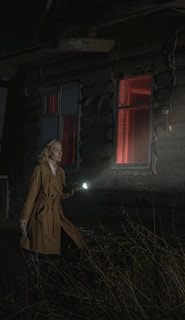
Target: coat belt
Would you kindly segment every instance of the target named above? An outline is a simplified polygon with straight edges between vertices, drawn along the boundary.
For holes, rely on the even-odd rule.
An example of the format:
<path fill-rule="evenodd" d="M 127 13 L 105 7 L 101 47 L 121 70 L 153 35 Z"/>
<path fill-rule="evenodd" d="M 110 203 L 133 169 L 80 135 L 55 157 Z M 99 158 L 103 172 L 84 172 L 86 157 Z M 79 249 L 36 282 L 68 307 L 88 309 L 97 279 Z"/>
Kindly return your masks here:
<path fill-rule="evenodd" d="M 48 234 L 54 236 L 54 238 L 57 233 L 58 228 L 59 228 L 58 224 L 59 220 L 57 219 L 56 218 L 55 212 L 57 211 L 59 211 L 60 205 L 59 200 L 60 202 L 60 198 L 59 194 L 54 195 L 50 196 L 46 196 L 44 193 L 40 193 L 39 196 L 40 197 L 42 198 L 43 197 L 46 202 L 47 203 L 49 204 L 49 208 L 46 210 L 52 211 L 50 212 L 54 214 L 49 214 L 49 219 L 50 217 L 51 221 L 48 221 Z M 56 213 L 60 214 L 58 212 Z"/>

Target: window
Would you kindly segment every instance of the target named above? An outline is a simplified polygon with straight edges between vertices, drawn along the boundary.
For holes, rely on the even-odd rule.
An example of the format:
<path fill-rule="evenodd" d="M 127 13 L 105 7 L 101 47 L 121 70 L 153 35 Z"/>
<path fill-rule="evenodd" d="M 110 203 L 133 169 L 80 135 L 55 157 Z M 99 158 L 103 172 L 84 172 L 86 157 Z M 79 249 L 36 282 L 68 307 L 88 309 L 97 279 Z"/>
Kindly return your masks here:
<path fill-rule="evenodd" d="M 151 98 L 151 75 L 144 75 L 135 77 L 122 79 L 119 82 L 118 102 L 117 115 L 116 147 L 116 165 L 144 166 L 148 166 L 149 162 L 149 154 L 150 132 L 150 120 Z"/>
<path fill-rule="evenodd" d="M 47 96 L 44 98 L 44 102 L 45 114 L 52 115 L 57 113 L 58 107 L 58 91 L 57 93 L 50 96 Z"/>
<path fill-rule="evenodd" d="M 79 105 L 80 97 L 80 84 L 77 82 L 75 82 L 59 86 L 42 89 L 43 101 L 43 115 L 41 121 L 41 142 L 42 146 L 48 141 L 52 139 L 57 139 L 61 140 L 63 146 L 63 150 L 62 163 L 64 167 L 69 168 L 78 168 L 78 151 L 79 135 L 80 103 Z"/>

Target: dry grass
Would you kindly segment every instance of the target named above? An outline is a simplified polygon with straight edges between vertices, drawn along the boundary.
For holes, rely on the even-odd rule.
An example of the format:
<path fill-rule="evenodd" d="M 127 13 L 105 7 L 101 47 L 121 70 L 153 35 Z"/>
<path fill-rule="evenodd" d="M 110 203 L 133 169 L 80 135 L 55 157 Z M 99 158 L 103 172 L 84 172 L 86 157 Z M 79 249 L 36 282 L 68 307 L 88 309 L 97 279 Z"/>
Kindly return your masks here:
<path fill-rule="evenodd" d="M 86 236 L 88 248 L 79 255 L 75 255 L 71 261 L 43 258 L 40 262 L 38 269 L 25 268 L 25 273 L 17 280 L 18 286 L 8 295 L 1 298 L 0 319 L 30 319 L 35 320 L 46 319 L 55 320 L 59 319 L 68 320 L 82 319 L 87 320 L 136 320 L 152 319 L 161 320 L 169 320 L 184 319 L 185 313 L 185 257 L 183 246 L 174 247 L 165 240 L 133 222 L 126 216 L 122 229 L 122 233 L 118 236 L 103 232 L 99 234 Z"/>

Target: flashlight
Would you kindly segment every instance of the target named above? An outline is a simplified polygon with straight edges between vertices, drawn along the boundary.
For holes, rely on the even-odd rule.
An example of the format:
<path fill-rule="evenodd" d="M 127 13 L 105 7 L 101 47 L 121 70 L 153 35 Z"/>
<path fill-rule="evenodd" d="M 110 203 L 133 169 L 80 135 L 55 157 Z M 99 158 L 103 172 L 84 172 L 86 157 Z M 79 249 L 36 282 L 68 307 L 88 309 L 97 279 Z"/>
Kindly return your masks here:
<path fill-rule="evenodd" d="M 83 182 L 82 185 L 82 189 L 83 189 L 87 190 L 88 188 L 88 186 L 86 182 Z"/>

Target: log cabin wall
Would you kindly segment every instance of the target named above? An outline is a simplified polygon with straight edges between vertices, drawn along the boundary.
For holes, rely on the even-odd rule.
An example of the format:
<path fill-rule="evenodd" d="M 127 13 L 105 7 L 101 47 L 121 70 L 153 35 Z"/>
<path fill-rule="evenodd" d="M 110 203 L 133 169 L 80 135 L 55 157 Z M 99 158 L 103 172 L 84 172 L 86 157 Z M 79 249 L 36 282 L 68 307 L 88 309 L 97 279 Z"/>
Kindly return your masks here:
<path fill-rule="evenodd" d="M 184 107 L 185 95 L 185 34 L 184 13 L 171 10 L 153 14 L 146 17 L 136 18 L 108 26 L 101 27 L 98 31 L 98 37 L 114 39 L 116 44 L 113 50 L 109 53 L 92 53 L 66 56 L 64 60 L 57 61 L 51 64 L 40 65 L 20 73 L 18 81 L 25 80 L 22 92 L 25 97 L 25 128 L 24 137 L 25 147 L 24 151 L 23 188 L 25 190 L 38 153 L 40 134 L 39 121 L 41 113 L 42 98 L 40 94 L 41 88 L 79 80 L 82 88 L 81 107 L 81 140 L 79 152 L 81 160 L 79 171 L 72 175 L 68 174 L 67 178 L 70 183 L 79 179 L 89 181 L 91 188 L 87 192 L 83 192 L 64 204 L 68 213 L 75 216 L 105 216 L 105 220 L 110 217 L 119 215 L 121 206 L 125 206 L 133 215 L 138 213 L 138 208 L 142 208 L 140 215 L 144 214 L 148 220 L 148 213 L 144 213 L 146 208 L 161 208 L 164 214 L 166 208 L 171 211 L 175 208 L 180 211 L 184 209 L 185 167 L 185 111 Z M 150 148 L 151 154 L 151 167 L 146 169 L 115 169 L 113 165 L 114 151 L 114 136 L 115 124 L 114 113 L 116 105 L 117 80 L 122 76 L 130 76 L 148 73 L 153 75 L 153 92 L 151 138 Z M 78 212 L 75 211 L 78 204 Z"/>

